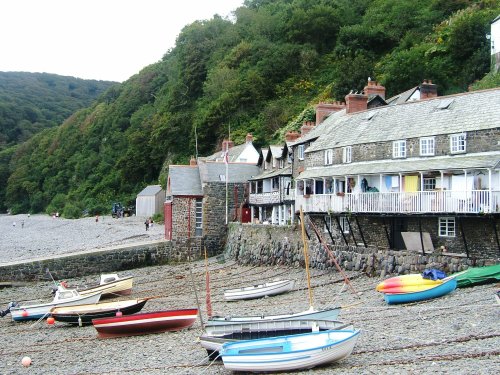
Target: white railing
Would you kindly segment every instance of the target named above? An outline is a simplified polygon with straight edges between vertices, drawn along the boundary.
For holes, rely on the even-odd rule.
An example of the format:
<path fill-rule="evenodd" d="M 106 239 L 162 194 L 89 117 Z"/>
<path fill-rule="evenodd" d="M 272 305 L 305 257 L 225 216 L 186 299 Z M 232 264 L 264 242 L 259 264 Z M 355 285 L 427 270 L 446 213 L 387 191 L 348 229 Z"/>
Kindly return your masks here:
<path fill-rule="evenodd" d="M 297 195 L 295 201 L 296 207 L 302 207 L 305 212 L 340 212 L 395 213 L 500 213 L 500 191 L 474 190 L 472 191 L 443 191 L 403 192 L 340 194 L 339 195 L 327 194 L 312 195 L 308 197 Z"/>
<path fill-rule="evenodd" d="M 293 189 L 283 189 L 281 196 L 279 191 L 268 192 L 264 193 L 251 193 L 249 196 L 249 204 L 278 204 L 284 202 L 282 201 L 287 201 L 294 200 L 295 196 L 295 193 Z"/>

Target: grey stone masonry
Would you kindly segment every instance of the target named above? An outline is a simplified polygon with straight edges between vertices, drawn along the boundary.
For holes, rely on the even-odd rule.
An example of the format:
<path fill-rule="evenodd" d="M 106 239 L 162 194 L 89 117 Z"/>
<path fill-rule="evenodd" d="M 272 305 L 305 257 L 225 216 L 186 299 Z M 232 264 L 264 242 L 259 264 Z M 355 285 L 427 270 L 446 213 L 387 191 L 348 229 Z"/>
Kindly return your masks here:
<path fill-rule="evenodd" d="M 390 274 L 420 273 L 427 268 L 435 268 L 440 269 L 449 274 L 463 270 L 471 266 L 481 266 L 498 263 L 500 257 L 490 258 L 467 258 L 443 254 L 439 252 L 423 255 L 417 252 L 388 250 L 372 246 L 366 248 L 362 247 L 339 245 L 330 245 L 331 251 L 339 265 L 345 270 L 361 271 L 371 276 L 383 276 Z M 234 258 L 238 263 L 246 265 L 282 265 L 298 267 L 305 266 L 300 226 L 284 227 L 232 223 L 229 227 L 225 255 Z M 309 230 L 311 237 L 308 241 L 310 266 L 319 269 L 335 269 L 334 261 L 315 237 L 313 232 Z"/>
<path fill-rule="evenodd" d="M 466 149 L 467 153 L 473 153 L 493 151 L 500 151 L 500 145 L 498 141 L 500 138 L 500 128 L 472 131 L 467 132 L 467 142 Z M 388 159 L 392 160 L 393 144 L 391 140 L 387 142 L 376 142 L 352 145 L 352 162 L 361 162 Z M 450 134 L 435 136 L 435 156 L 451 155 L 450 148 Z M 304 167 L 324 166 L 324 150 L 307 153 L 306 154 Z M 406 142 L 407 157 L 420 157 L 420 138 L 408 138 Z M 338 148 L 334 148 L 333 164 L 342 164 L 342 147 Z"/>

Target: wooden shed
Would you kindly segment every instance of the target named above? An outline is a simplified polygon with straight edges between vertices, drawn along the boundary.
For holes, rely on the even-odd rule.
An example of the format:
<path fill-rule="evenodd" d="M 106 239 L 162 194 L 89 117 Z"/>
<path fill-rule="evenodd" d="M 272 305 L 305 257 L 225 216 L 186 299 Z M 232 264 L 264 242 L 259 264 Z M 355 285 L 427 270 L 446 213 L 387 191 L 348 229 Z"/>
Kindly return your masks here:
<path fill-rule="evenodd" d="M 160 185 L 150 185 L 144 189 L 137 195 L 136 202 L 136 216 L 142 216 L 146 217 L 153 216 L 154 214 L 163 212 L 163 206 L 165 199 L 165 192 Z"/>

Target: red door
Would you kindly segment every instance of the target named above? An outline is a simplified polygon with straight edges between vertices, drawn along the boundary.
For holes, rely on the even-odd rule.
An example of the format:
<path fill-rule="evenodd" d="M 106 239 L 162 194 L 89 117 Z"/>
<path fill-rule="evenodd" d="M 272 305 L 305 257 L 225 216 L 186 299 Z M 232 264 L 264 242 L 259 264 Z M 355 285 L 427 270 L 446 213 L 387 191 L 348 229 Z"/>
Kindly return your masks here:
<path fill-rule="evenodd" d="M 172 240 L 172 202 L 168 202 L 164 203 L 164 211 L 165 235 L 165 239 L 168 240 Z"/>
<path fill-rule="evenodd" d="M 249 223 L 251 220 L 251 212 L 250 208 L 245 207 L 243 208 L 242 209 L 242 213 L 241 222 L 244 223 Z"/>

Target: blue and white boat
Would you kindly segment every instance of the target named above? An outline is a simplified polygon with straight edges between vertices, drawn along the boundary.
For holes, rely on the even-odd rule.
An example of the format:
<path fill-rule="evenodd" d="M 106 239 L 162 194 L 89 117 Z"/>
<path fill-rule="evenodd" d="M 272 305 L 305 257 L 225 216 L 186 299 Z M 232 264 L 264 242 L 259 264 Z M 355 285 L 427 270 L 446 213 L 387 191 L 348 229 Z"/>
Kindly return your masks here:
<path fill-rule="evenodd" d="M 327 331 L 285 336 L 265 339 L 250 340 L 224 344 L 220 352 L 225 368 L 234 371 L 263 372 L 300 370 L 307 369 L 341 360 L 350 355 L 356 343 L 359 334 L 359 330 L 329 330 Z"/>
<path fill-rule="evenodd" d="M 337 320 L 341 307 L 336 307 L 318 310 L 312 307 L 310 309 L 296 313 L 272 315 L 239 316 L 211 316 L 205 324 L 205 326 L 222 325 L 245 322 L 260 322 L 274 320 Z"/>
<path fill-rule="evenodd" d="M 424 290 L 416 292 L 406 293 L 385 293 L 384 296 L 385 301 L 389 304 L 395 304 L 408 303 L 441 297 L 455 290 L 457 286 L 457 281 L 455 277 L 449 277 L 443 280 L 443 284 L 439 284 L 429 289 Z"/>
<path fill-rule="evenodd" d="M 94 304 L 98 302 L 103 291 L 99 291 L 88 295 L 80 295 L 76 289 L 66 289 L 63 287 L 59 286 L 55 293 L 53 301 L 47 303 L 26 305 L 16 305 L 10 308 L 10 312 L 12 320 L 15 321 L 36 320 L 50 316 L 50 310 L 55 307 L 80 305 L 85 304 Z"/>

